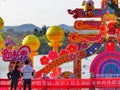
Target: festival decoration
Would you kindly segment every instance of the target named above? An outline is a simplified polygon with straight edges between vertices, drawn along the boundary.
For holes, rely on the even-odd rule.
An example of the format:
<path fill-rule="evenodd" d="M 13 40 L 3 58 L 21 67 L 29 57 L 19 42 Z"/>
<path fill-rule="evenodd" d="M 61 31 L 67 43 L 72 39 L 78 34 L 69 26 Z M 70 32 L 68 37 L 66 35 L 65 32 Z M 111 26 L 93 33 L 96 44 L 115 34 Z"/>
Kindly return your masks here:
<path fill-rule="evenodd" d="M 109 0 L 102 0 L 101 4 L 101 8 L 105 8 L 104 7 L 108 2 L 107 1 Z M 118 4 L 118 0 L 114 0 L 115 4 Z"/>
<path fill-rule="evenodd" d="M 120 87 L 119 83 L 120 79 L 120 78 L 102 78 L 90 79 L 92 78 L 84 79 L 74 79 L 74 78 L 72 79 L 69 77 L 61 79 L 57 79 L 53 80 L 54 79 L 49 79 L 48 75 L 46 78 L 47 79 L 34 79 L 33 83 L 32 84 L 32 89 L 38 90 L 43 89 L 43 90 L 47 88 L 47 90 L 51 90 L 51 88 L 57 89 L 61 89 L 64 90 L 69 88 L 70 90 L 72 87 L 72 90 L 80 90 L 82 88 L 92 88 L 92 89 L 97 87 L 99 89 L 108 89 L 106 90 L 111 89 L 109 90 L 119 89 Z M 0 79 L 0 83 L 1 81 L 0 86 L 1 86 L 0 90 L 3 90 L 4 87 L 5 90 L 8 89 L 10 81 L 9 79 Z M 19 81 L 18 88 L 21 89 L 23 88 L 22 85 L 23 87 L 22 82 L 24 82 L 20 79 Z M 71 74 L 72 73 L 73 77 L 75 75 L 71 72 L 71 73 L 65 76 L 70 76 Z M 115 75 L 118 77 L 120 77 L 119 75 Z"/>
<path fill-rule="evenodd" d="M 72 15 L 74 19 L 81 18 L 86 18 L 97 17 L 101 17 L 103 15 L 102 11 L 103 13 L 102 9 L 96 9 L 94 6 L 94 2 L 91 0 L 86 1 L 84 0 L 82 3 L 82 10 L 81 8 L 77 8 L 73 10 L 69 9 L 67 10 L 68 14 Z"/>
<path fill-rule="evenodd" d="M 58 53 L 55 51 L 49 51 L 49 54 L 48 55 L 49 59 L 53 60 L 57 58 L 58 58 Z"/>
<path fill-rule="evenodd" d="M 77 62 L 77 65 L 80 65 L 81 61 L 81 59 L 85 58 L 86 57 L 90 56 L 97 52 L 102 46 L 101 44 L 97 43 L 96 43 L 94 44 L 85 50 L 75 51 L 71 52 L 68 50 L 66 49 L 69 47 L 70 47 L 74 50 L 74 48 L 72 48 L 73 47 L 75 47 L 77 50 L 77 46 L 73 44 L 71 44 L 70 44 L 66 47 L 65 51 L 69 51 L 67 53 L 62 55 L 58 54 L 59 55 L 58 58 L 57 58 L 53 60 L 48 64 L 46 65 L 48 66 L 46 66 L 40 70 L 36 72 L 36 76 L 34 77 L 39 77 L 43 74 L 41 73 L 47 73 L 45 74 L 51 73 L 49 72 L 61 65 L 68 62 L 71 62 L 71 59 L 68 58 L 70 52 L 71 53 L 75 53 L 76 56 L 77 54 L 77 59 L 74 61 Z M 80 66 L 76 67 L 75 66 L 75 71 L 73 72 L 76 72 L 76 77 L 80 77 L 81 76 L 80 73 L 81 71 L 78 72 L 78 70 L 81 70 Z M 73 46 L 71 47 L 71 45 Z M 79 61 L 76 61 L 77 60 Z"/>
<path fill-rule="evenodd" d="M 59 55 L 58 58 L 56 58 L 53 60 L 45 68 L 37 72 L 37 74 L 36 77 L 41 76 L 43 72 L 47 74 L 47 72 L 49 72 L 51 69 L 54 69 L 55 67 L 57 67 L 62 64 L 66 62 L 70 62 L 71 61 L 71 59 L 68 59 L 68 55 L 69 55 L 70 51 L 67 50 L 67 49 L 63 49 L 63 50 L 61 50 L 61 52 L 58 54 Z M 70 52 L 75 54 L 75 56 L 78 56 L 76 58 L 79 58 L 80 59 L 84 57 L 86 57 L 85 51 L 79 51 L 79 52 L 75 53 L 74 52 Z M 54 52 L 52 51 L 51 56 Z M 42 60 L 44 56 L 42 57 Z M 76 45 L 75 47 L 77 47 Z M 48 55 L 49 56 L 50 53 Z M 75 61 L 76 59 L 74 59 Z M 48 57 L 50 59 L 49 57 Z M 68 45 L 69 46 L 69 45 Z M 51 52 L 51 51 L 50 51 Z M 55 52 L 56 53 L 56 52 Z M 54 64 L 54 65 L 53 64 Z"/>
<path fill-rule="evenodd" d="M 115 26 L 117 22 L 115 21 L 112 21 L 108 22 L 107 28 L 108 26 L 107 31 L 107 36 L 108 34 L 107 38 L 110 40 L 114 40 L 117 36 L 117 30 Z"/>
<path fill-rule="evenodd" d="M 78 59 L 74 61 L 74 68 L 73 72 L 76 76 L 74 77 L 80 78 L 81 76 L 81 59 L 78 58 Z"/>
<path fill-rule="evenodd" d="M 8 61 L 15 62 L 13 61 L 18 61 L 23 62 L 29 58 L 29 56 L 30 52 L 31 52 L 29 47 L 27 46 L 23 46 L 21 47 L 17 50 L 12 50 L 5 48 L 2 50 L 2 56 L 3 60 L 7 62 Z"/>
<path fill-rule="evenodd" d="M 113 12 L 117 17 L 120 17 L 120 11 L 119 13 L 120 10 L 118 4 L 118 0 L 111 0 L 106 3 L 108 6 L 109 7 L 112 9 L 113 9 L 114 12 Z M 117 21 L 119 22 L 120 19 L 118 18 Z"/>
<path fill-rule="evenodd" d="M 81 50 L 86 49 L 88 47 L 87 43 L 78 43 L 78 51 Z"/>
<path fill-rule="evenodd" d="M 53 47 L 53 51 L 59 52 L 58 51 L 58 47 L 62 45 L 62 43 L 61 42 L 64 36 L 64 32 L 63 29 L 58 26 L 53 26 L 49 27 L 46 33 L 47 39 L 51 42 L 47 44 L 51 47 Z"/>
<path fill-rule="evenodd" d="M 61 73 L 60 77 L 63 79 L 70 78 L 76 77 L 75 76 L 72 72 L 68 71 L 64 71 L 66 72 Z"/>
<path fill-rule="evenodd" d="M 103 23 L 101 23 L 99 30 L 100 28 L 100 32 L 103 38 L 105 38 L 107 35 L 106 25 Z"/>
<path fill-rule="evenodd" d="M 118 28 L 117 34 L 118 38 L 118 42 L 120 42 L 120 28 Z"/>
<path fill-rule="evenodd" d="M 78 57 L 76 53 L 72 52 L 70 54 L 69 52 L 68 58 L 69 60 L 74 61 L 78 59 Z"/>
<path fill-rule="evenodd" d="M 31 52 L 29 56 L 30 56 L 31 60 L 31 61 L 32 67 L 34 63 L 33 58 L 34 56 L 38 54 L 37 51 L 40 46 L 40 42 L 38 38 L 36 36 L 32 35 L 30 35 L 26 36 L 23 40 L 22 43 L 23 47 L 24 45 L 30 47 Z"/>
<path fill-rule="evenodd" d="M 80 20 L 76 20 L 74 23 L 74 28 L 77 30 L 96 30 L 100 28 L 100 23 L 102 22 L 98 21 L 86 21 Z"/>
<path fill-rule="evenodd" d="M 74 77 L 80 78 L 81 76 L 81 58 L 82 59 L 97 53 L 105 44 L 104 50 L 102 52 L 100 51 L 93 61 L 90 67 L 90 73 L 95 74 L 95 78 L 105 77 L 116 77 L 118 73 L 120 76 L 120 70 L 119 72 L 120 66 L 120 56 L 119 58 L 120 52 L 116 50 L 115 45 L 117 44 L 118 47 L 120 47 L 119 43 L 120 41 L 120 29 L 116 24 L 118 25 L 118 21 L 120 16 L 119 11 L 118 5 L 117 6 L 117 7 L 113 9 L 112 7 L 116 5 L 116 1 L 118 3 L 118 0 L 111 1 L 110 4 L 108 0 L 103 0 L 106 4 L 107 2 L 109 7 L 106 7 L 109 12 L 105 11 L 103 16 L 103 10 L 94 8 L 94 2 L 91 0 L 86 1 L 88 2 L 84 1 L 82 4 L 84 8 L 82 9 L 77 8 L 73 10 L 68 9 L 68 13 L 72 15 L 75 19 L 82 18 L 87 18 L 102 17 L 100 21 L 88 21 L 76 20 L 74 24 L 74 28 L 77 30 L 96 30 L 99 32 L 97 33 L 83 34 L 80 32 L 73 32 L 69 34 L 68 39 L 71 43 L 64 49 L 62 49 L 58 54 L 58 47 L 62 45 L 61 41 L 62 41 L 64 35 L 64 31 L 59 27 L 55 26 L 49 28 L 46 34 L 47 37 L 49 41 L 50 41 L 49 46 L 53 47 L 53 50 L 48 53 L 48 56 L 44 56 L 40 59 L 40 63 L 43 65 L 47 65 L 37 72 L 35 77 L 40 77 L 43 73 L 46 75 L 50 73 L 50 76 L 55 79 L 58 78 L 76 78 Z M 32 52 L 29 56 L 33 59 L 33 56 L 38 54 L 36 53 L 37 49 L 39 48 L 40 44 L 39 40 L 38 40 L 33 35 L 31 39 L 30 37 L 27 44 L 25 40 L 24 40 L 22 44 L 27 46 L 29 49 L 21 48 L 18 50 L 16 50 L 12 48 L 6 48 L 9 47 L 14 47 L 14 42 L 10 41 L 11 40 L 6 41 L 5 45 L 6 47 L 2 52 L 3 58 L 5 61 L 10 61 L 9 70 L 12 71 L 14 66 L 17 62 L 17 60 L 21 62 L 22 63 L 27 57 L 28 59 L 28 54 L 26 51 L 30 52 L 30 48 Z M 93 84 L 92 82 L 96 83 L 96 86 L 101 84 L 100 88 L 104 85 L 110 85 L 110 83 L 115 84 L 114 85 L 118 86 L 119 81 L 120 80 L 111 78 L 112 79 L 104 79 L 104 81 L 101 79 L 97 80 L 99 79 L 92 80 L 94 79 L 86 80 L 82 81 L 81 78 L 79 81 L 73 80 L 75 82 L 67 81 L 63 81 L 59 80 L 55 81 L 48 80 L 48 84 L 52 86 L 56 84 L 58 84 L 57 86 L 62 86 L 61 82 L 66 84 L 65 87 L 68 84 L 75 86 L 74 83 L 77 84 L 81 85 L 85 86 L 86 82 L 88 83 L 90 88 L 94 85 Z M 64 71 L 61 75 L 62 69 L 58 67 L 62 64 L 73 61 L 74 63 L 73 67 L 74 65 L 73 73 L 68 71 L 69 72 L 64 73 Z M 35 82 L 39 82 L 44 86 L 41 82 L 43 81 L 37 81 Z M 4 41 L 2 38 L 0 43 Z M 1 43 L 1 48 L 2 50 L 3 46 Z M 115 14 L 113 14 L 113 11 L 115 11 Z M 86 72 L 82 72 L 84 75 L 85 73 Z M 111 6 L 111 3 L 114 5 Z M 32 61 L 32 66 L 33 64 L 33 60 Z M 103 43 L 103 39 L 105 39 L 104 41 Z M 9 44 L 9 42 L 11 43 L 13 44 Z M 86 67 L 86 65 L 83 66 Z M 109 86 L 112 87 L 114 86 Z"/>
<path fill-rule="evenodd" d="M 74 43 L 82 42 L 83 43 L 90 42 L 94 43 L 92 42 L 97 42 L 101 43 L 103 38 L 101 33 L 89 34 L 82 34 L 74 33 L 70 33 L 68 37 L 69 42 Z"/>
<path fill-rule="evenodd" d="M 78 60 L 83 58 L 87 57 L 87 56 L 86 52 L 89 48 L 88 49 L 87 48 L 85 52 L 85 50 L 81 50 L 77 52 L 76 53 L 78 57 Z"/>
<path fill-rule="evenodd" d="M 69 51 L 65 49 L 62 49 L 59 54 L 59 56 L 61 56 L 65 54 L 69 54 Z"/>
<path fill-rule="evenodd" d="M 108 12 L 111 14 L 114 14 L 115 10 L 108 5 L 110 1 L 107 1 L 103 0 L 102 3 L 103 13 Z M 118 0 L 114 0 L 117 5 L 119 3 L 115 1 L 117 1 Z"/>
<path fill-rule="evenodd" d="M 61 73 L 62 69 L 59 67 L 57 68 L 51 71 L 53 72 L 49 75 L 54 79 L 57 79 Z"/>
<path fill-rule="evenodd" d="M 102 44 L 98 43 L 94 43 L 91 47 L 89 47 L 86 51 L 87 56 L 89 56 L 96 52 L 101 48 Z"/>
<path fill-rule="evenodd" d="M 106 42 L 106 51 L 114 51 L 115 49 L 115 47 L 114 42 Z"/>
<path fill-rule="evenodd" d="M 74 33 L 70 33 L 68 36 L 68 38 L 69 42 L 76 43 L 79 41 L 79 34 L 76 32 L 72 32 Z"/>
<path fill-rule="evenodd" d="M 84 9 L 77 8 L 73 10 L 69 9 L 67 10 L 68 14 L 72 15 L 74 19 L 83 18 L 87 18 L 96 17 L 97 18 L 103 15 L 103 13 L 101 9 L 95 9 L 95 13 L 96 12 L 93 16 L 89 16 L 89 17 L 86 15 L 85 14 L 83 10 Z"/>
<path fill-rule="evenodd" d="M 95 75 L 104 73 L 105 74 L 114 74 L 119 73 L 119 62 L 120 58 L 118 56 L 120 55 L 119 51 L 115 51 L 115 45 L 116 43 L 119 44 L 119 27 L 112 27 L 115 26 L 118 19 L 117 15 L 114 15 L 110 13 L 112 12 L 108 7 L 109 12 L 105 11 L 104 14 L 102 9 L 96 9 L 91 6 L 93 8 L 86 7 L 88 8 L 86 12 L 85 9 L 83 9 L 76 8 L 75 10 L 67 9 L 69 10 L 67 10 L 69 14 L 73 16 L 74 19 L 83 18 L 90 18 L 90 17 L 94 18 L 98 17 L 102 19 L 98 21 L 88 21 L 76 20 L 74 24 L 74 28 L 77 30 L 94 30 L 98 31 L 94 33 L 94 32 L 85 34 L 80 32 L 71 32 L 68 37 L 68 39 L 70 43 L 66 48 L 60 51 L 60 53 L 58 53 L 58 57 L 53 60 L 46 66 L 37 72 L 36 78 L 37 77 L 38 77 L 43 73 L 49 74 L 51 71 L 55 69 L 59 66 L 65 63 L 69 62 L 74 61 L 74 69 L 73 73 L 79 78 L 81 77 L 81 59 L 86 58 L 94 54 L 98 53 L 98 55 L 92 63 L 90 71 L 90 73 L 94 73 Z M 56 42 L 53 38 L 53 36 L 59 35 L 57 34 L 51 34 L 50 39 L 53 41 L 51 41 L 48 39 L 50 41 L 49 45 L 51 46 L 57 46 L 57 48 L 59 47 L 58 42 L 57 45 L 56 45 L 57 39 Z M 85 8 L 86 3 L 88 2 L 84 1 L 82 4 L 84 8 Z M 102 47 L 106 49 L 103 49 L 105 50 L 98 52 L 99 51 Z M 56 76 L 55 72 L 50 75 L 52 76 Z M 92 0 L 88 0 L 92 2 L 91 4 L 95 5 L 94 4 L 94 2 Z M 59 50 L 57 49 L 53 49 L 53 51 L 57 51 Z M 110 3 L 106 0 L 103 1 L 107 1 L 104 3 Z M 90 4 L 89 2 L 87 5 L 89 6 Z M 111 41 L 111 37 L 113 38 Z M 84 72 L 83 72 L 84 74 L 86 73 Z M 55 43 L 50 43 L 53 42 Z M 118 0 L 114 0 L 116 1 Z M 114 39 L 113 37 L 114 35 Z"/>
<path fill-rule="evenodd" d="M 7 36 L 7 39 L 5 41 L 5 48 L 11 49 L 16 45 L 14 41 L 12 40 L 10 36 Z"/>
<path fill-rule="evenodd" d="M 87 2 L 85 1 L 84 0 L 82 4 L 83 8 L 84 14 L 88 16 L 93 16 L 95 14 L 95 10 L 94 3 L 92 0 L 88 0 Z"/>
<path fill-rule="evenodd" d="M 54 42 L 58 42 L 62 40 L 64 35 L 64 32 L 62 28 L 58 26 L 53 26 L 49 27 L 46 33 L 46 35 L 49 41 Z"/>
<path fill-rule="evenodd" d="M 109 14 L 111 13 L 107 12 L 103 15 L 102 20 L 102 21 L 104 24 L 110 21 L 116 21 L 117 19 L 117 17 L 113 14 Z"/>
<path fill-rule="evenodd" d="M 71 52 L 76 52 L 78 49 L 76 45 L 74 44 L 70 44 L 66 47 L 66 51 L 67 50 Z"/>
<path fill-rule="evenodd" d="M 2 36 L 0 34 L 0 50 L 4 48 L 4 41 Z"/>
<path fill-rule="evenodd" d="M 23 39 L 22 44 L 23 45 L 29 46 L 31 50 L 31 52 L 36 52 L 40 46 L 40 42 L 38 38 L 36 36 L 32 35 L 29 35 L 27 36 Z"/>
<path fill-rule="evenodd" d="M 117 51 L 107 51 L 100 54 L 93 60 L 92 64 L 91 64 L 90 71 L 91 73 L 94 72 L 94 74 L 96 78 L 96 75 L 99 75 L 99 76 L 97 76 L 97 77 L 102 77 L 102 76 L 100 76 L 102 74 L 106 75 L 104 77 L 109 77 L 109 78 L 115 75 L 114 74 L 120 74 L 120 58 L 119 55 L 120 55 L 120 52 Z M 111 76 L 108 75 L 111 74 Z"/>
<path fill-rule="evenodd" d="M 40 61 L 42 65 L 47 65 L 49 62 L 50 61 L 48 57 L 46 56 L 44 56 L 40 58 Z"/>
<path fill-rule="evenodd" d="M 0 30 L 2 30 L 4 26 L 4 22 L 2 18 L 0 16 Z"/>

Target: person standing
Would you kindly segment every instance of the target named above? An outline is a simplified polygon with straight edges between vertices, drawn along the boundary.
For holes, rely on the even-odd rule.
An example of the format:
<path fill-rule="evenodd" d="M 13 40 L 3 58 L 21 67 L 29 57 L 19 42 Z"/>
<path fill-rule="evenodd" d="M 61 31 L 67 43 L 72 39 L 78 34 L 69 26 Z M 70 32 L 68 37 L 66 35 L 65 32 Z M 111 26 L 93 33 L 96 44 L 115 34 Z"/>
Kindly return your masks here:
<path fill-rule="evenodd" d="M 31 85 L 32 81 L 31 83 L 31 79 L 32 79 L 34 75 L 32 66 L 29 64 L 29 60 L 27 60 L 26 59 L 25 64 L 22 69 L 21 71 L 21 75 L 23 79 L 23 90 L 26 90 L 26 86 L 28 85 L 28 89 L 31 90 L 32 90 Z"/>
<path fill-rule="evenodd" d="M 18 80 L 20 77 L 20 71 L 18 70 L 19 66 L 17 65 L 15 65 L 15 67 L 13 71 L 11 71 L 8 73 L 7 74 L 8 79 L 11 80 L 10 83 L 10 90 L 13 90 L 14 87 L 14 90 L 16 90 L 18 85 Z"/>

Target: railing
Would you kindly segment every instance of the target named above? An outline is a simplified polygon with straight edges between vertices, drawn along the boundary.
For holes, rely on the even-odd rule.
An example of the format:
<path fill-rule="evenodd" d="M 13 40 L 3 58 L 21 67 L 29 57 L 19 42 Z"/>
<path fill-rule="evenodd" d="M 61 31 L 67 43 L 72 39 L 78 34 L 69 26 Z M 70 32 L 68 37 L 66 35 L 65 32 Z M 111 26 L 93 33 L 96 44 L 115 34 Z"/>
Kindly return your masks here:
<path fill-rule="evenodd" d="M 35 90 L 33 89 L 38 90 L 42 90 L 40 89 L 45 90 L 43 89 L 47 90 L 45 89 L 50 90 L 54 90 L 55 88 L 59 88 L 60 90 L 60 88 L 64 90 L 68 89 L 67 90 L 70 88 L 70 89 L 73 88 L 73 89 L 74 90 L 75 87 L 75 89 L 86 88 L 120 88 L 120 78 L 98 78 L 96 79 L 36 79 L 32 80 L 32 89 Z M 10 82 L 8 79 L 0 79 L 0 90 L 9 90 Z M 22 81 L 20 78 L 18 85 L 19 90 L 22 90 Z"/>

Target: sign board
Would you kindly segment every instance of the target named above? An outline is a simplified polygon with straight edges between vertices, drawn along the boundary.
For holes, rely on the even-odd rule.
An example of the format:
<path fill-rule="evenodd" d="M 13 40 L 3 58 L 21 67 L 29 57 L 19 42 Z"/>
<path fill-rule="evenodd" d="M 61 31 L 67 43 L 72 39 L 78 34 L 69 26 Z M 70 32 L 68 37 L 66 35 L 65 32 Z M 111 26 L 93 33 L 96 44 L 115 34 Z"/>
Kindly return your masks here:
<path fill-rule="evenodd" d="M 8 61 L 18 61 L 22 62 L 29 58 L 29 55 L 31 51 L 29 47 L 27 46 L 23 46 L 21 47 L 17 50 L 12 50 L 5 48 L 4 50 L 3 48 L 2 55 L 3 60 L 7 62 Z"/>

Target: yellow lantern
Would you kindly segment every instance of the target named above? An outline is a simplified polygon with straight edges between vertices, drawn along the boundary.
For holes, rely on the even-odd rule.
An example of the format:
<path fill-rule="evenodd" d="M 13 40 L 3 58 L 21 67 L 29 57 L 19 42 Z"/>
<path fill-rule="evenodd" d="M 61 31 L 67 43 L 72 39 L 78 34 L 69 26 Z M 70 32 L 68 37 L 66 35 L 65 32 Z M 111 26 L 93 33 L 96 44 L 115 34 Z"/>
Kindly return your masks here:
<path fill-rule="evenodd" d="M 47 30 L 46 35 L 49 41 L 54 42 L 58 42 L 62 40 L 64 36 L 64 32 L 63 29 L 58 26 L 52 26 Z"/>
<path fill-rule="evenodd" d="M 2 30 L 4 26 L 4 22 L 2 18 L 0 16 L 0 30 Z"/>
<path fill-rule="evenodd" d="M 29 46 L 32 52 L 33 52 L 37 51 L 40 45 L 40 41 L 39 40 L 35 35 L 30 35 L 26 36 L 23 40 L 22 45 L 24 45 Z"/>
<path fill-rule="evenodd" d="M 58 52 L 58 47 L 62 45 L 62 43 L 60 42 L 63 38 L 64 37 L 64 33 L 63 29 L 58 26 L 51 26 L 47 31 L 46 33 L 47 39 L 51 42 L 47 44 L 52 47 L 53 47 L 53 50 L 57 52 Z"/>
<path fill-rule="evenodd" d="M 4 46 L 4 41 L 2 36 L 0 34 L 0 51 Z"/>
<path fill-rule="evenodd" d="M 31 51 L 30 55 L 28 56 L 30 57 L 32 66 L 33 66 L 34 62 L 34 56 L 39 54 L 36 52 L 40 46 L 40 42 L 38 38 L 34 35 L 30 35 L 26 36 L 23 40 L 22 45 L 24 45 L 30 47 Z"/>

